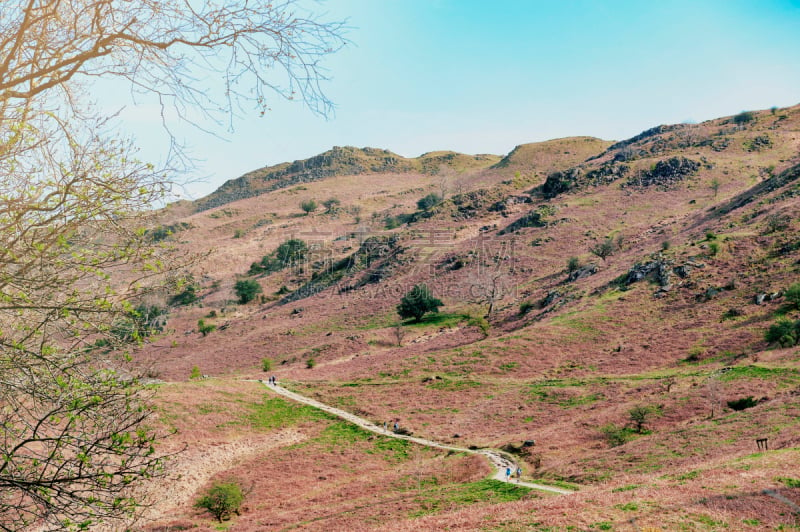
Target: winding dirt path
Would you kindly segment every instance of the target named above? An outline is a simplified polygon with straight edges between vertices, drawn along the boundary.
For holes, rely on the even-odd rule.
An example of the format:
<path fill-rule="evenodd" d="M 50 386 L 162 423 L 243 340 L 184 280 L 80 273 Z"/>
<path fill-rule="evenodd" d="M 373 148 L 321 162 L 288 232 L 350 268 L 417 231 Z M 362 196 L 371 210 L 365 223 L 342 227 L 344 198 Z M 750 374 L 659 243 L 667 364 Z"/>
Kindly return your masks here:
<path fill-rule="evenodd" d="M 297 402 L 304 403 L 346 420 L 366 430 L 389 437 L 410 441 L 424 446 L 472 454 L 485 455 L 496 470 L 492 478 L 496 480 L 512 482 L 513 484 L 543 491 L 561 494 L 572 494 L 572 490 L 528 482 L 507 480 L 506 474 L 507 468 L 514 472 L 517 466 L 513 460 L 500 451 L 492 449 L 483 449 L 475 450 L 448 445 L 426 439 L 394 433 L 365 419 L 343 410 L 328 405 L 296 393 L 274 384 L 261 380 L 260 382 L 276 393 Z"/>

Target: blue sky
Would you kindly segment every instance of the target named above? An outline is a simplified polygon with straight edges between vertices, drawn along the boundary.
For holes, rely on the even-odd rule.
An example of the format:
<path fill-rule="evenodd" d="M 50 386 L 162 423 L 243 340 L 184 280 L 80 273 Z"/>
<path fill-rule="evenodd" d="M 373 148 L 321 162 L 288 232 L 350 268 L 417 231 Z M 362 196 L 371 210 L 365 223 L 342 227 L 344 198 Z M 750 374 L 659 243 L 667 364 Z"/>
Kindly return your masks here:
<path fill-rule="evenodd" d="M 624 139 L 657 124 L 704 120 L 743 111 L 800 104 L 800 0 L 548 0 L 330 0 L 309 6 L 329 19 L 349 18 L 351 44 L 326 62 L 333 79 L 324 86 L 337 108 L 327 120 L 314 115 L 299 102 L 273 102 L 272 111 L 261 119 L 255 111 L 238 118 L 233 132 L 219 131 L 224 140 L 181 126 L 177 131 L 198 159 L 198 167 L 191 177 L 205 179 L 188 187 L 190 197 L 206 195 L 227 180 L 262 166 L 309 157 L 338 145 L 383 147 L 410 158 L 434 150 L 505 154 L 518 144 L 574 135 L 590 135 L 608 139 Z M 141 157 L 157 161 L 166 151 L 156 115 L 130 105 L 121 117 L 142 146 Z"/>

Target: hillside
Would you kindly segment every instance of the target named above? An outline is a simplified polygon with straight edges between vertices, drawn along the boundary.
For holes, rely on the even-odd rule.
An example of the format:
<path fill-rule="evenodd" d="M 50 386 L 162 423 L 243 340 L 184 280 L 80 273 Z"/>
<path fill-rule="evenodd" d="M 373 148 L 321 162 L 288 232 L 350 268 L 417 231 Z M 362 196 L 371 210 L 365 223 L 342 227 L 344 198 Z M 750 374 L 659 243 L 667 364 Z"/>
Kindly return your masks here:
<path fill-rule="evenodd" d="M 798 527 L 800 496 L 800 366 L 800 308 L 787 289 L 800 281 L 800 106 L 746 113 L 696 124 L 660 125 L 619 143 L 577 137 L 519 146 L 504 157 L 435 152 L 410 160 L 379 149 L 337 148 L 313 158 L 257 170 L 228 183 L 187 210 L 185 205 L 167 210 L 157 233 L 181 250 L 205 253 L 191 273 L 196 302 L 170 305 L 165 328 L 132 354 L 158 381 L 164 420 L 180 431 L 171 445 L 193 442 L 176 464 L 183 477 L 173 487 L 184 494 L 173 507 L 154 510 L 151 530 L 214 529 L 211 521 L 190 504 L 213 480 L 236 476 L 251 486 L 243 513 L 229 522 L 229 530 L 301 529 L 338 530 L 654 530 L 786 530 Z M 419 437 L 460 446 L 503 448 L 519 459 L 525 479 L 578 489 L 570 496 L 541 493 L 486 480 L 488 466 L 477 457 L 391 442 L 275 396 L 254 382 L 270 374 L 294 391 L 380 423 L 395 419 Z M 444 303 L 440 313 L 401 323 L 395 309 L 402 296 L 422 282 Z M 245 305 L 237 301 L 236 281 L 255 281 L 263 292 Z M 765 332 L 782 320 L 790 324 L 776 343 L 766 341 Z M 286 242 L 300 239 L 304 248 L 287 255 Z M 320 207 L 307 213 L 299 206 L 311 199 Z M 189 380 L 193 367 L 210 378 Z M 198 320 L 217 328 L 201 335 Z M 766 437 L 768 450 L 755 445 Z"/>

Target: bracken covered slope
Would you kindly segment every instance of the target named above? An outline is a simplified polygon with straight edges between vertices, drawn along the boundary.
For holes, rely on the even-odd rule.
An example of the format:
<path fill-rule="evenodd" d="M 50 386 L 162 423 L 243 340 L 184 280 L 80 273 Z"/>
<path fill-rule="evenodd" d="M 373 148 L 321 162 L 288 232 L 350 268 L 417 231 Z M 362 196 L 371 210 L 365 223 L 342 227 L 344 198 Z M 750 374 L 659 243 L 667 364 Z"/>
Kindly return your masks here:
<path fill-rule="evenodd" d="M 192 444 L 190 452 L 212 460 L 173 510 L 153 514 L 157 526 L 211 526 L 208 517 L 191 509 L 191 502 L 211 481 L 234 474 L 252 485 L 243 513 L 229 522 L 230 530 L 276 530 L 291 527 L 326 530 L 563 530 L 719 530 L 791 529 L 798 527 L 800 436 L 800 348 L 796 347 L 800 310 L 787 289 L 800 281 L 800 107 L 739 114 L 702 123 L 660 126 L 617 144 L 581 136 L 518 147 L 504 158 L 438 152 L 407 160 L 381 150 L 340 148 L 303 162 L 260 170 L 228 183 L 184 217 L 166 210 L 162 232 L 180 248 L 209 252 L 192 273 L 199 301 L 170 307 L 165 332 L 153 336 L 133 355 L 161 381 L 165 418 Z M 296 391 L 379 422 L 393 419 L 424 438 L 466 446 L 493 446 L 516 452 L 527 478 L 579 487 L 573 495 L 535 494 L 482 480 L 489 470 L 475 459 L 390 443 L 270 395 L 240 380 L 264 378 L 265 357 L 278 379 Z M 401 323 L 395 309 L 401 296 L 423 282 L 445 303 L 439 314 Z M 234 283 L 254 280 L 264 292 L 247 304 L 238 303 Z M 302 240 L 308 249 L 288 261 L 277 249 L 289 239 Z M 786 336 L 769 343 L 764 334 L 777 323 L 789 323 Z M 310 199 L 337 200 L 306 215 L 298 205 Z M 194 366 L 211 379 L 186 382 Z M 199 319 L 218 328 L 203 336 L 197 330 Z M 445 200 L 419 203 L 431 193 Z M 236 442 L 250 442 L 235 454 Z"/>

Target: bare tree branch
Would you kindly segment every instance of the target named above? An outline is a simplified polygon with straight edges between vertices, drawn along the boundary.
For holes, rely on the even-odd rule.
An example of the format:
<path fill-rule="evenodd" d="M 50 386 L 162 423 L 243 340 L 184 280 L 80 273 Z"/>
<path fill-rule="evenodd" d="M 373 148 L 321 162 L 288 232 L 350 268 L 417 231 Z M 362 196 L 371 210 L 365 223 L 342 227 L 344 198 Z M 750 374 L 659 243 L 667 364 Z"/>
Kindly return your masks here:
<path fill-rule="evenodd" d="M 270 96 L 302 99 L 313 111 L 325 115 L 333 108 L 320 87 L 326 75 L 321 60 L 344 44 L 342 22 L 327 23 L 301 14 L 296 0 L 4 0 L 0 9 L 0 428 L 0 530 L 41 529 L 79 529 L 100 524 L 123 530 L 142 508 L 140 483 L 163 473 L 164 455 L 157 450 L 161 432 L 149 407 L 149 393 L 125 358 L 124 343 L 140 339 L 154 327 L 147 299 L 165 293 L 191 257 L 179 256 L 168 243 L 154 241 L 148 231 L 154 224 L 152 207 L 167 198 L 174 184 L 171 159 L 160 169 L 138 160 L 136 146 L 116 133 L 108 120 L 87 104 L 85 87 L 99 77 L 127 80 L 133 95 L 154 95 L 161 104 L 163 117 L 170 107 L 184 120 L 198 125 L 191 112 L 221 124 L 243 109 L 268 110 Z M 173 155 L 181 155 L 180 147 L 172 136 Z"/>

